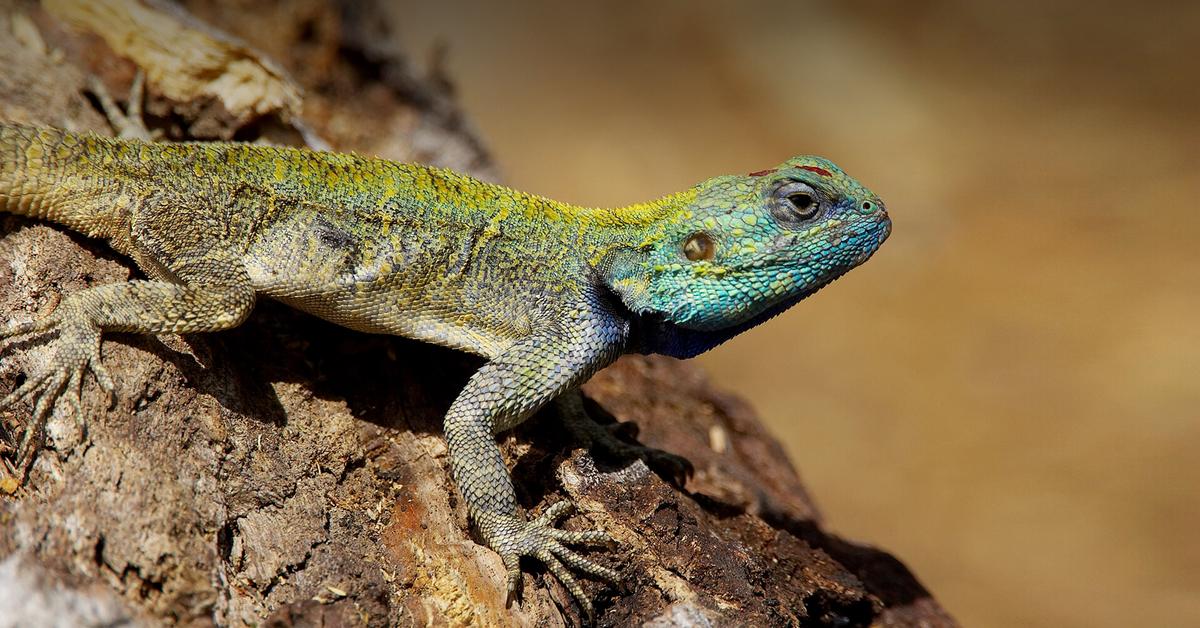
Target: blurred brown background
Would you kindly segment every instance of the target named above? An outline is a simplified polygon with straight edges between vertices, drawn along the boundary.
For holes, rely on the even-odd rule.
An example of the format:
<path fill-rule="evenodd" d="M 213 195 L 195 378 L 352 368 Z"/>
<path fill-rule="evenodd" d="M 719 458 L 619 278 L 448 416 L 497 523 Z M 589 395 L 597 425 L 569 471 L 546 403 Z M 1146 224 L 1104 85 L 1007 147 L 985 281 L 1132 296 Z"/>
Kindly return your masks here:
<path fill-rule="evenodd" d="M 701 359 L 719 385 L 747 396 L 786 444 L 834 529 L 896 551 L 967 626 L 1200 626 L 1200 252 L 1200 76 L 1200 3 L 1057 2 L 1052 1 L 673 2 L 397 4 L 406 45 L 421 58 L 440 41 L 449 46 L 448 73 L 513 185 L 564 200 L 593 205 L 625 204 L 673 192 L 712 175 L 760 170 L 801 152 L 827 155 L 884 197 L 895 222 L 894 235 L 873 260 L 809 302 Z"/>

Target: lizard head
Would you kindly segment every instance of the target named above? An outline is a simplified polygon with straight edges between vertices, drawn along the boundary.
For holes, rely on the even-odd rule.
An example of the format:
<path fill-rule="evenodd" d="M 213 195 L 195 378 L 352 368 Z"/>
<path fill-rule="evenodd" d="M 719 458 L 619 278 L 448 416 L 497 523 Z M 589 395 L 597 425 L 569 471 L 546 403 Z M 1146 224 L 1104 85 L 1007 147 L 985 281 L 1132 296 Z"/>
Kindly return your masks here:
<path fill-rule="evenodd" d="M 675 213 L 659 223 L 635 257 L 612 267 L 608 283 L 632 312 L 701 344 L 692 347 L 654 350 L 675 355 L 698 353 L 790 307 L 869 258 L 889 235 L 892 226 L 881 199 L 829 161 L 818 157 L 804 156 L 791 159 L 776 168 L 744 175 L 710 178 L 683 195 Z"/>

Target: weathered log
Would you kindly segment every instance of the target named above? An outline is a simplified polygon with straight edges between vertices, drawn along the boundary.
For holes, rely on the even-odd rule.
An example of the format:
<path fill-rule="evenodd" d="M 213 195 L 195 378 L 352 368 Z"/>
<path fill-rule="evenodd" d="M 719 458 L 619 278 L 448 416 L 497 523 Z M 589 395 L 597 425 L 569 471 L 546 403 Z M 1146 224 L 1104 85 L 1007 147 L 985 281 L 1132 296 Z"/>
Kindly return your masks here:
<path fill-rule="evenodd" d="M 253 625 L 557 625 L 581 621 L 565 589 L 537 567 L 526 577 L 524 598 L 507 609 L 500 558 L 474 541 L 448 475 L 440 418 L 479 360 L 405 339 L 357 334 L 272 303 L 261 303 L 248 322 L 231 332 L 185 339 L 111 335 L 102 352 L 118 386 L 111 408 L 92 384 L 85 386 L 86 433 L 68 413 L 57 414 L 26 486 L 0 480 L 0 625 L 156 623 Z M 716 390 L 691 366 L 664 358 L 626 357 L 585 386 L 598 409 L 641 428 L 640 441 L 690 458 L 698 473 L 683 491 L 674 488 L 640 462 L 600 460 L 573 444 L 548 409 L 502 440 L 523 504 L 534 512 L 565 496 L 583 507 L 573 526 L 587 521 L 614 534 L 622 547 L 597 559 L 620 569 L 624 587 L 586 581 L 602 625 L 954 625 L 930 594 L 889 554 L 829 535 L 789 461 L 743 401 Z M 298 94 L 276 107 L 232 109 L 219 92 L 156 85 L 153 59 L 130 50 L 128 38 L 110 41 L 57 2 L 9 6 L 0 19 L 0 118 L 111 133 L 86 87 L 93 74 L 114 90 L 127 86 L 139 66 L 150 78 L 147 117 L 169 139 L 225 137 L 319 144 L 402 159 L 422 159 L 495 179 L 495 172 L 440 78 L 418 78 L 371 24 L 372 3 L 295 2 L 285 11 L 243 2 L 196 7 L 214 30 L 156 4 L 113 1 L 102 4 L 151 11 L 181 29 L 228 43 L 239 63 L 268 58 L 214 29 L 257 28 L 254 48 L 281 55 L 261 76 L 280 81 L 276 94 Z M 101 244 L 33 220 L 0 217 L 0 320 L 29 319 L 49 312 L 61 293 L 137 276 L 137 269 Z M 29 345 L 0 361 L 0 394 L 10 391 L 45 352 Z M 1 416 L 11 433 L 30 415 L 24 405 Z M 196 81 L 221 74 L 210 67 Z"/>

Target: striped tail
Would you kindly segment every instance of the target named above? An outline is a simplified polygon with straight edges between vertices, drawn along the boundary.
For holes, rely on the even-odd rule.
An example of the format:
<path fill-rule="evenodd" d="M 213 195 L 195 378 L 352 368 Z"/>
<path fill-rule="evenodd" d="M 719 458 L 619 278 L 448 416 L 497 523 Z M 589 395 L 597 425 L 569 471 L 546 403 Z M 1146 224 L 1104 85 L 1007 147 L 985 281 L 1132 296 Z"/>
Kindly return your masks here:
<path fill-rule="evenodd" d="M 113 216 L 116 202 L 115 186 L 100 165 L 111 161 L 120 148 L 118 141 L 91 135 L 79 135 L 56 129 L 0 122 L 0 211 L 52 221 L 89 236 L 112 237 L 120 228 Z"/>

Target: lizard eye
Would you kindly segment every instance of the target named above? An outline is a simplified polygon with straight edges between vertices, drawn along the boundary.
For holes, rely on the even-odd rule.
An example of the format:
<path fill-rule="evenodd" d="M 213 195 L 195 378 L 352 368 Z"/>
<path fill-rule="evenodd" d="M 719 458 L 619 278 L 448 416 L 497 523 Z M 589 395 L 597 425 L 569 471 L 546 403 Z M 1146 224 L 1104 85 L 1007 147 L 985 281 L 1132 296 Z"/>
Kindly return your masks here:
<path fill-rule="evenodd" d="M 812 196 L 806 193 L 801 192 L 787 196 L 787 199 L 797 211 L 799 214 L 803 215 L 812 212 L 816 204 Z"/>
<path fill-rule="evenodd" d="M 792 221 L 801 220 L 808 220 L 816 216 L 821 208 L 821 198 L 815 190 L 806 184 L 793 181 L 778 188 L 775 193 L 775 208 L 785 217 Z"/>
<path fill-rule="evenodd" d="M 688 260 L 693 261 L 711 260 L 715 255 L 715 244 L 708 234 L 701 232 L 697 232 L 688 237 L 684 244 L 683 251 Z"/>

